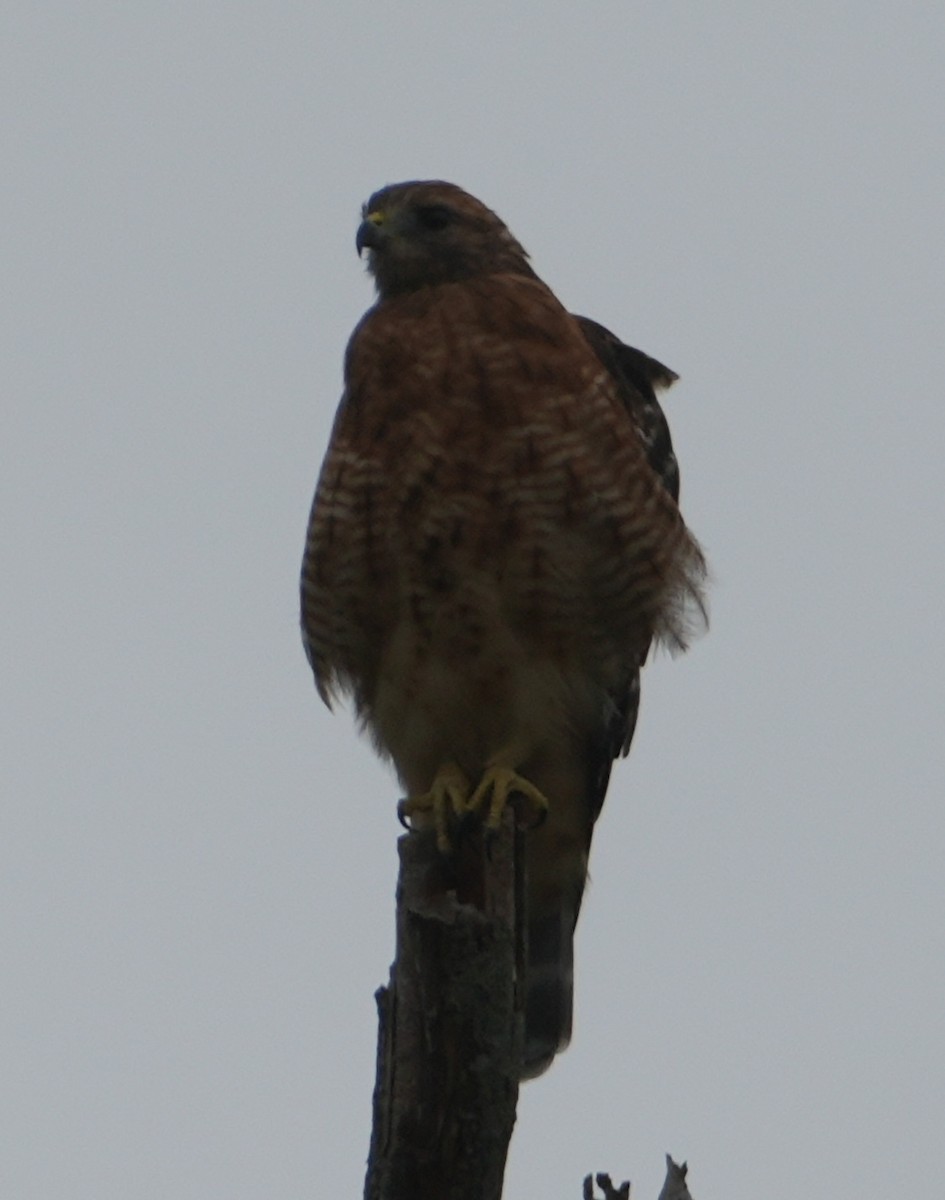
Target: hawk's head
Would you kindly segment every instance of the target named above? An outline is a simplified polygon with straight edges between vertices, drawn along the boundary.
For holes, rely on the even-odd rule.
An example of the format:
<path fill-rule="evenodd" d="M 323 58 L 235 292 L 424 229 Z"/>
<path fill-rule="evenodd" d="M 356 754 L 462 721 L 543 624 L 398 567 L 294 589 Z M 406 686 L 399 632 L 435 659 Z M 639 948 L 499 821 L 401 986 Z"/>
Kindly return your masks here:
<path fill-rule="evenodd" d="M 533 275 L 524 250 L 496 214 L 456 185 L 440 181 L 412 181 L 387 186 L 374 194 L 364 205 L 356 242 L 358 252 L 369 251 L 369 267 L 382 298 L 436 284 L 501 273 Z"/>

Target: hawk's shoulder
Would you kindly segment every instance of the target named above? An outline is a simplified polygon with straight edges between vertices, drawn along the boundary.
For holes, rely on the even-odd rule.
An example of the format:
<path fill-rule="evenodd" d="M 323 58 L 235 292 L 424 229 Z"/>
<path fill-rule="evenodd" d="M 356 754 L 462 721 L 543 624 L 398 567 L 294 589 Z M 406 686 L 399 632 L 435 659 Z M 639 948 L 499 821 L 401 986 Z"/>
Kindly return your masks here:
<path fill-rule="evenodd" d="M 659 361 L 624 343 L 606 327 L 586 317 L 576 316 L 576 320 L 588 341 L 614 381 L 618 395 L 634 423 L 644 446 L 649 464 L 659 477 L 674 500 L 678 500 L 680 483 L 678 464 L 673 449 L 669 426 L 658 398 L 658 393 L 665 390 L 678 379 L 678 375 Z"/>

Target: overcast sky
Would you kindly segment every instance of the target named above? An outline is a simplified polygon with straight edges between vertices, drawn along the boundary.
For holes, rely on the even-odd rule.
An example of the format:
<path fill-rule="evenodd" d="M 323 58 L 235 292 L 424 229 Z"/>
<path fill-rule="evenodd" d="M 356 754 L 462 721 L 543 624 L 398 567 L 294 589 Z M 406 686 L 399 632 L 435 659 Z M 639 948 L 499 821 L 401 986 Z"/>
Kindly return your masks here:
<path fill-rule="evenodd" d="M 685 657 L 648 667 L 634 754 L 616 770 L 592 854 L 592 883 L 578 930 L 575 1040 L 548 1075 L 523 1088 L 505 1196 L 575 1200 L 590 1169 L 634 1179 L 636 1200 L 656 1197 L 666 1150 L 688 1161 L 696 1200 L 935 1195 L 945 1119 L 945 780 L 943 254 L 945 8 L 936 2 L 502 3 L 79 3 L 6 1 L 0 21 L 2 130 L 2 706 L 0 1194 L 5 1200 L 283 1200 L 360 1194 L 376 1045 L 373 994 L 392 958 L 397 786 L 341 714 L 319 704 L 297 635 L 297 574 L 311 494 L 339 393 L 344 342 L 372 294 L 353 247 L 360 203 L 384 182 L 433 175 L 460 183 L 502 214 L 559 297 L 680 371 L 667 405 L 682 468 L 684 512 L 713 562 L 712 632 Z"/>

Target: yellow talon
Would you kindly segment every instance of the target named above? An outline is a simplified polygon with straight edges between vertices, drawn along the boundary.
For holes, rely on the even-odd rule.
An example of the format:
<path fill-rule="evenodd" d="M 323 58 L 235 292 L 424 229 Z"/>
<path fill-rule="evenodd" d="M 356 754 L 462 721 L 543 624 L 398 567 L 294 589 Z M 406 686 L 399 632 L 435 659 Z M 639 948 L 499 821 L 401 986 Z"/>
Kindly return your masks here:
<path fill-rule="evenodd" d="M 471 812 L 485 809 L 485 827 L 493 831 L 499 828 L 504 810 L 514 796 L 521 796 L 531 817 L 529 826 L 539 825 L 546 818 L 549 807 L 548 801 L 540 790 L 510 768 L 495 766 L 487 770 L 466 805 L 466 810 Z"/>
<path fill-rule="evenodd" d="M 425 828 L 431 825 L 435 831 L 438 850 L 445 855 L 451 853 L 449 826 L 451 819 L 461 817 L 467 809 L 470 785 L 462 771 L 453 763 L 447 763 L 438 771 L 428 792 L 402 799 L 398 805 L 398 816 L 402 824 L 411 828 Z"/>

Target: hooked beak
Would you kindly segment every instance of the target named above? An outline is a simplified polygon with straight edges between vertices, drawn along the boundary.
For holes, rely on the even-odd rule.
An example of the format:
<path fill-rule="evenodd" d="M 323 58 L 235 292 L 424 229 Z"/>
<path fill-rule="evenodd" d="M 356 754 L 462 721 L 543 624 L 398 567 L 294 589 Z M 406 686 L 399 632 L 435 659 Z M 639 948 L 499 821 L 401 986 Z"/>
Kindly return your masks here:
<path fill-rule="evenodd" d="M 384 215 L 380 212 L 376 211 L 368 214 L 359 226 L 356 236 L 356 248 L 360 258 L 365 249 L 376 249 L 381 246 L 384 234 L 381 228 L 384 222 Z"/>

